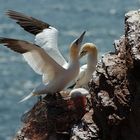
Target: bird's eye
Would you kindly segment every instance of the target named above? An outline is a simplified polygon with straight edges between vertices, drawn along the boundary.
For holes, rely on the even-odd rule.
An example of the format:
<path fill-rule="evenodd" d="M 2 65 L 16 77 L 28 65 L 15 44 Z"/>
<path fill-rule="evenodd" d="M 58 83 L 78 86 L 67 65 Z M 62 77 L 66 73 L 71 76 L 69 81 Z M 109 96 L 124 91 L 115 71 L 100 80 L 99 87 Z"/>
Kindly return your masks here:
<path fill-rule="evenodd" d="M 81 51 L 80 55 L 81 57 L 85 55 L 86 55 L 87 51 Z"/>
<path fill-rule="evenodd" d="M 87 52 L 88 51 L 82 51 L 81 54 L 85 55 Z"/>

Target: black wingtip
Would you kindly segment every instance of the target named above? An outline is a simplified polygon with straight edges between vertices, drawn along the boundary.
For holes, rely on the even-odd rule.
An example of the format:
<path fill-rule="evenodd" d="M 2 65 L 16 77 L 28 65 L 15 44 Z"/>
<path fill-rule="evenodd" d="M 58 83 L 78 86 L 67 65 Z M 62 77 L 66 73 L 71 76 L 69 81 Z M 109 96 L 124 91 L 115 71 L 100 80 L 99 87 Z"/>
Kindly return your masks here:
<path fill-rule="evenodd" d="M 9 16 L 9 13 L 13 10 L 8 10 L 5 12 L 6 13 L 4 14 Z"/>
<path fill-rule="evenodd" d="M 28 32 L 30 32 L 30 33 L 35 35 L 41 32 L 43 31 L 41 30 L 43 30 L 50 27 L 50 24 L 44 22 L 35 18 L 22 13 L 23 12 L 17 12 L 13 10 L 7 10 L 6 13 L 7 16 L 11 19 L 15 20 L 17 24 L 19 24 L 22 28 Z"/>
<path fill-rule="evenodd" d="M 9 18 L 11 15 L 12 14 L 17 12 L 13 10 L 8 10 L 5 12 L 5 16 L 6 14 Z"/>
<path fill-rule="evenodd" d="M 1 44 L 5 43 L 5 39 L 7 38 L 1 37 L 0 38 L 0 44 Z"/>

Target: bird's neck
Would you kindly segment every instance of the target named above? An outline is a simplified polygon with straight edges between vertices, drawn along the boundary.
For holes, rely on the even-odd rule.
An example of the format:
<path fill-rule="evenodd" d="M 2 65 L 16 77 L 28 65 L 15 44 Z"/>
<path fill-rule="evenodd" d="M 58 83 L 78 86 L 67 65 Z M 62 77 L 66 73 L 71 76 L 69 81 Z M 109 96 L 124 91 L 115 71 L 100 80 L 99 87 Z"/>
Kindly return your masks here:
<path fill-rule="evenodd" d="M 77 57 L 72 58 L 72 56 L 69 60 L 69 66 L 76 65 L 77 65 L 78 62 L 79 64 L 79 58 Z"/>
<path fill-rule="evenodd" d="M 79 60 L 78 52 L 74 50 L 74 51 L 70 53 L 70 55 L 69 64 L 73 64 L 78 62 Z"/>
<path fill-rule="evenodd" d="M 87 59 L 87 65 L 88 69 L 95 69 L 96 68 L 97 60 L 97 54 L 89 53 Z"/>

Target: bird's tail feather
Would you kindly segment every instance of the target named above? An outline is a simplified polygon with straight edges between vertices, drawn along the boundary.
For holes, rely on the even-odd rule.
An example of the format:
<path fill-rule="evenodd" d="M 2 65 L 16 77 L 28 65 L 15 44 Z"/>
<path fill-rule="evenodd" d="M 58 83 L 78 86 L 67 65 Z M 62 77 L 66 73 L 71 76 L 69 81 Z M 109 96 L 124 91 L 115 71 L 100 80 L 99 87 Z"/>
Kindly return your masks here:
<path fill-rule="evenodd" d="M 27 100 L 33 96 L 34 96 L 34 93 L 32 92 L 27 96 L 23 98 L 23 99 L 18 102 L 21 103 Z"/>

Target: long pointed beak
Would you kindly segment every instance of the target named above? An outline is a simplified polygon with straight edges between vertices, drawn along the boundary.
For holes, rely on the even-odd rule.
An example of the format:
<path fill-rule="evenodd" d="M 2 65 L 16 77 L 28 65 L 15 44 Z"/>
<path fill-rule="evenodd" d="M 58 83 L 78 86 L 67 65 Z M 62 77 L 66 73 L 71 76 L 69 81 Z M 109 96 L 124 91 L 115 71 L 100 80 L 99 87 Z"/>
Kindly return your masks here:
<path fill-rule="evenodd" d="M 86 32 L 85 30 L 80 36 L 80 37 L 73 42 L 77 45 L 81 45 L 82 42 L 85 34 Z"/>

